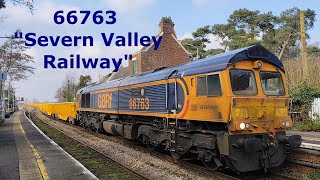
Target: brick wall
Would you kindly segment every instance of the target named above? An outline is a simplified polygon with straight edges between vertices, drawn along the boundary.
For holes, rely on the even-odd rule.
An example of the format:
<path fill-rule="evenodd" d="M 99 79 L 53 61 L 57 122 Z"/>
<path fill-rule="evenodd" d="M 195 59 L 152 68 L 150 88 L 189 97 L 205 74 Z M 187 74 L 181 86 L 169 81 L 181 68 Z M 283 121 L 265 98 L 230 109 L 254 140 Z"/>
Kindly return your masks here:
<path fill-rule="evenodd" d="M 163 67 L 168 67 L 177 65 L 185 63 L 189 61 L 190 61 L 190 57 L 174 38 L 171 34 L 163 34 L 162 42 L 161 43 L 158 50 L 153 50 L 155 49 L 151 48 L 147 51 L 141 53 L 141 71 L 143 72 L 152 70 Z"/>
<path fill-rule="evenodd" d="M 174 24 L 170 17 L 163 17 L 159 24 L 159 34 L 162 34 L 162 40 L 158 50 L 154 50 L 153 47 L 145 47 L 134 55 L 137 62 L 137 72 L 140 73 L 157 69 L 162 67 L 166 67 L 175 66 L 184 63 L 189 62 L 191 59 L 189 55 L 176 39 L 176 34 L 174 28 Z M 131 60 L 129 62 L 129 67 L 131 76 L 133 73 L 133 69 Z"/>

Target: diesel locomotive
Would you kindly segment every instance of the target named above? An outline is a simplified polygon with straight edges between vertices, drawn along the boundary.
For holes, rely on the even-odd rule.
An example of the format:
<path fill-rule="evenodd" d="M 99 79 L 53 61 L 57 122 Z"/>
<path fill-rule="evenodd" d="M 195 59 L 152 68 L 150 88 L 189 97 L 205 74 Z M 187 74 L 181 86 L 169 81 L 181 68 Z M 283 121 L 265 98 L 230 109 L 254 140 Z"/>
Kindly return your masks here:
<path fill-rule="evenodd" d="M 286 149 L 299 147 L 302 141 L 299 135 L 286 136 L 285 130 L 293 125 L 289 115 L 290 100 L 288 96 L 288 89 L 286 85 L 285 70 L 280 60 L 273 54 L 260 45 L 256 45 L 193 61 L 177 66 L 159 69 L 125 78 L 83 88 L 78 91 L 73 115 L 67 116 L 69 121 L 93 130 L 121 136 L 128 139 L 142 141 L 151 150 L 162 148 L 169 151 L 173 157 L 178 159 L 186 157 L 201 160 L 206 167 L 214 170 L 227 167 L 237 172 L 245 172 L 276 167 L 280 166 L 286 158 Z"/>

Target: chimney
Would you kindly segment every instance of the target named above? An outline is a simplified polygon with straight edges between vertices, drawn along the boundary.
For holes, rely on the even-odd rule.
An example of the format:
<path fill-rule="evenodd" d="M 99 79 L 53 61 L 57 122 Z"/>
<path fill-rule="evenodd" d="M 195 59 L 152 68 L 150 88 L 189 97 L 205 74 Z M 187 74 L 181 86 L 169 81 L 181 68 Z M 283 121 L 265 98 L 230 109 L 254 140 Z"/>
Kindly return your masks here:
<path fill-rule="evenodd" d="M 172 21 L 170 16 L 168 17 L 162 17 L 162 18 L 159 24 L 159 33 L 160 35 L 163 31 L 163 34 L 173 34 L 176 38 L 176 34 L 174 29 L 174 25 L 175 25 Z"/>

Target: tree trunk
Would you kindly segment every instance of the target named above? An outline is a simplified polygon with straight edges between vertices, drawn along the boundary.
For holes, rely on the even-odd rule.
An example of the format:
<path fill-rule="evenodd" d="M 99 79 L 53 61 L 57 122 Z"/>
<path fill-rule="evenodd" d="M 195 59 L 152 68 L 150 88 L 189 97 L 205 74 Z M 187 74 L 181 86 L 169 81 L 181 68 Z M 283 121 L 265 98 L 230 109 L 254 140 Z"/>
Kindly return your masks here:
<path fill-rule="evenodd" d="M 284 54 L 286 48 L 289 43 L 290 39 L 292 35 L 292 32 L 290 32 L 287 38 L 284 42 L 282 46 L 282 48 L 278 56 L 279 59 L 281 60 L 281 59 Z"/>

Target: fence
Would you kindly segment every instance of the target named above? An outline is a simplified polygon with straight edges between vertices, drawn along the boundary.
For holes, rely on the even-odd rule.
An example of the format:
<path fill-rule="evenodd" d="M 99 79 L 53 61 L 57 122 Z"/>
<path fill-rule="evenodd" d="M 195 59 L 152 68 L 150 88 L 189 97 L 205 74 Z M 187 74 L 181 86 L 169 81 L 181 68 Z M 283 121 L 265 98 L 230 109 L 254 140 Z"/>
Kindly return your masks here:
<path fill-rule="evenodd" d="M 314 100 L 311 107 L 311 112 L 310 110 L 309 115 L 312 119 L 312 120 L 316 121 L 314 120 L 319 120 L 320 112 L 320 98 L 318 98 L 314 99 Z"/>

